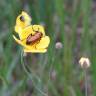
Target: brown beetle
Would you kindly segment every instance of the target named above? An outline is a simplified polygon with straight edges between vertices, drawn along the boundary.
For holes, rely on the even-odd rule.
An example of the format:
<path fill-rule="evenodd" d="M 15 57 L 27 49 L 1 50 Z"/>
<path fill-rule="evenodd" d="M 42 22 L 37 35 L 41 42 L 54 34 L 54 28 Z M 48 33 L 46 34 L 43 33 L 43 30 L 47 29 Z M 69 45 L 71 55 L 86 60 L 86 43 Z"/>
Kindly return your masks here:
<path fill-rule="evenodd" d="M 31 34 L 27 37 L 26 44 L 31 45 L 29 44 L 33 44 L 39 41 L 41 40 L 39 39 L 41 39 L 43 34 L 42 33 L 37 31 L 34 35 Z"/>

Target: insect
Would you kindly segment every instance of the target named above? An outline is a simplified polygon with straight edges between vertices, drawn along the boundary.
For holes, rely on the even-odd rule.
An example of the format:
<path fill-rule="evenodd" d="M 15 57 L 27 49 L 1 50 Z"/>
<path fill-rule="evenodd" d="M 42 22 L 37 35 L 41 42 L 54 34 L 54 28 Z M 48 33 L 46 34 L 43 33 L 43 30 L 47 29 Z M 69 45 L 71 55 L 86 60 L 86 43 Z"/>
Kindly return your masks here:
<path fill-rule="evenodd" d="M 24 16 L 20 16 L 20 19 L 23 23 L 25 21 Z"/>
<path fill-rule="evenodd" d="M 33 35 L 31 34 L 27 37 L 26 42 L 27 45 L 33 44 L 39 41 L 40 41 L 41 37 L 42 39 L 43 34 L 41 32 L 35 31 L 37 32 Z"/>

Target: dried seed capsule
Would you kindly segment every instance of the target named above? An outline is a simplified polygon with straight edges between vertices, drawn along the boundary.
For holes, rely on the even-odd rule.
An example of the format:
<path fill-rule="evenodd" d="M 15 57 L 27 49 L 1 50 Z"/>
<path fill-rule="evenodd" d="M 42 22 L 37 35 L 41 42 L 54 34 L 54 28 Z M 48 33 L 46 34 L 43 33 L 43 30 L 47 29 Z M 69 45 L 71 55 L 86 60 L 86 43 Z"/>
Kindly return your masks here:
<path fill-rule="evenodd" d="M 79 59 L 79 65 L 80 63 L 81 67 L 86 69 L 86 68 L 90 67 L 90 62 L 89 58 L 81 57 L 80 61 Z"/>
<path fill-rule="evenodd" d="M 61 42 L 57 42 L 55 46 L 56 49 L 61 49 L 63 46 Z"/>

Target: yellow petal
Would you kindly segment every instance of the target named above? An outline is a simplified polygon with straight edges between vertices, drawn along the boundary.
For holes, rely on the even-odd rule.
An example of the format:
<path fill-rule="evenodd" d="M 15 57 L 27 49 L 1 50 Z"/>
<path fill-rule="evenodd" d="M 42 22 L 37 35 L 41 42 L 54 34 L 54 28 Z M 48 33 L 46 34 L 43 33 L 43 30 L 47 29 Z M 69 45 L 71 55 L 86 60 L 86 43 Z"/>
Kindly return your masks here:
<path fill-rule="evenodd" d="M 30 46 L 26 45 L 26 41 L 22 41 L 18 39 L 13 35 L 13 37 L 17 43 L 28 49 L 34 49 L 34 48 L 31 44 Z"/>
<path fill-rule="evenodd" d="M 23 31 L 22 30 L 20 26 L 15 26 L 15 32 L 19 33 Z"/>
<path fill-rule="evenodd" d="M 24 52 L 28 52 L 37 53 L 43 53 L 47 52 L 47 49 L 42 49 L 38 50 L 34 49 L 24 49 Z"/>
<path fill-rule="evenodd" d="M 24 11 L 23 10 L 21 14 L 25 17 L 26 21 L 31 22 L 32 20 L 31 16 L 30 16 Z"/>
<path fill-rule="evenodd" d="M 26 12 L 22 11 L 22 13 L 17 17 L 16 22 L 16 26 L 18 26 L 22 28 L 24 28 L 31 24 L 31 18 Z M 20 18 L 22 15 L 24 18 L 24 22 L 21 21 Z"/>
<path fill-rule="evenodd" d="M 33 25 L 33 27 L 32 27 L 34 31 L 38 31 L 42 33 L 44 37 L 45 35 L 44 27 L 40 25 Z"/>
<path fill-rule="evenodd" d="M 24 29 L 22 33 L 25 34 L 26 32 L 27 37 L 28 35 L 27 34 L 30 33 L 33 35 L 35 34 L 35 33 L 32 28 L 32 25 L 30 25 L 25 28 Z"/>
<path fill-rule="evenodd" d="M 37 49 L 42 49 L 47 48 L 50 42 L 50 38 L 47 36 L 45 36 L 45 38 L 44 36 L 36 46 Z"/>
<path fill-rule="evenodd" d="M 19 35 L 21 39 L 22 40 L 27 38 L 30 34 L 34 35 L 35 33 L 32 29 L 32 25 L 29 26 L 23 29 L 21 34 L 19 34 Z"/>

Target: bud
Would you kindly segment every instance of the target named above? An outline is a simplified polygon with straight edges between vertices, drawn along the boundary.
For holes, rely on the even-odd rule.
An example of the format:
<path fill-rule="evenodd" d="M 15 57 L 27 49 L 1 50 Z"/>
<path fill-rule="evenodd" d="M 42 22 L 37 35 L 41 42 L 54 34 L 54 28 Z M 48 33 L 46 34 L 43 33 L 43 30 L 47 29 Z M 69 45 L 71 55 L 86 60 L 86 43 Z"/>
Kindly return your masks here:
<path fill-rule="evenodd" d="M 55 46 L 56 49 L 61 49 L 63 46 L 61 42 L 57 42 Z"/>
<path fill-rule="evenodd" d="M 79 59 L 79 65 L 80 63 L 81 67 L 86 69 L 86 68 L 90 67 L 90 62 L 89 58 L 81 57 L 80 61 Z"/>

